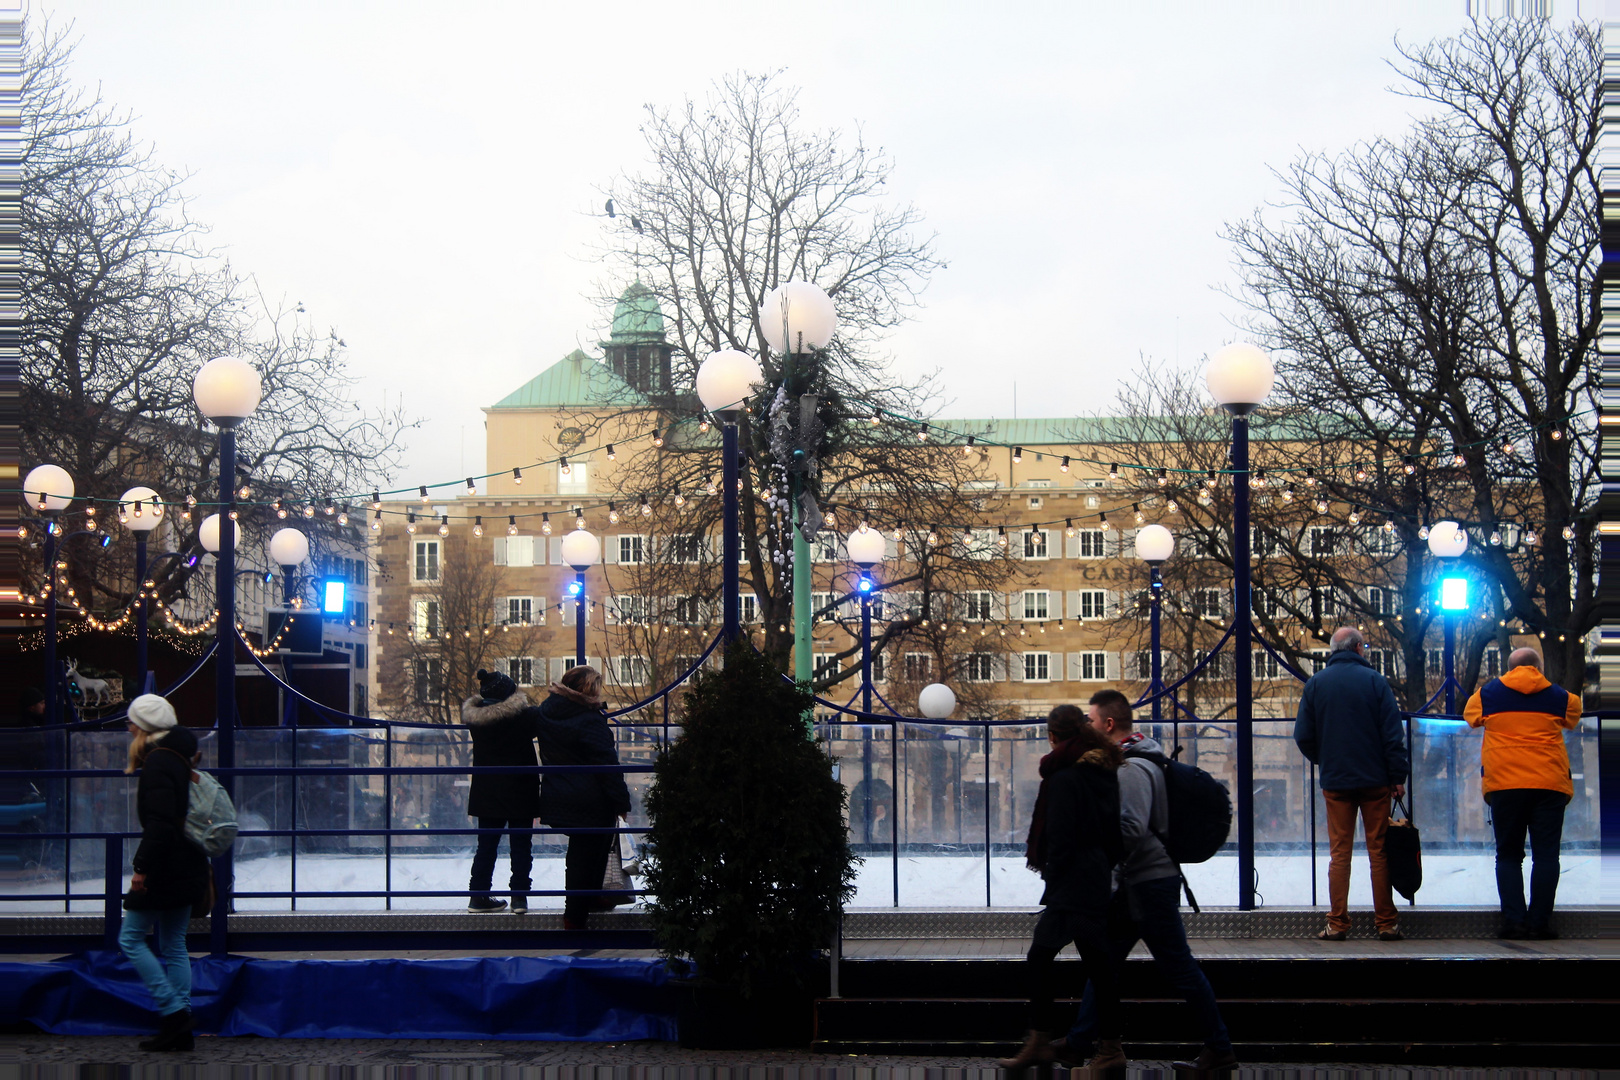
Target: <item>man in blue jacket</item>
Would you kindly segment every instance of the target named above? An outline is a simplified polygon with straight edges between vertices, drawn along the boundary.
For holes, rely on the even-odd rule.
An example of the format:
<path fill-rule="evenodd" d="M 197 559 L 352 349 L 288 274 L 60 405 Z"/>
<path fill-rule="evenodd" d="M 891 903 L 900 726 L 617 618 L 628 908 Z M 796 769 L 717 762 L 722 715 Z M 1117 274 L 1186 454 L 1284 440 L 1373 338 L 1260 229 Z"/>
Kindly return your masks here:
<path fill-rule="evenodd" d="M 1326 929 L 1317 935 L 1323 941 L 1345 941 L 1349 931 L 1348 899 L 1351 855 L 1357 812 L 1361 816 L 1370 868 L 1376 928 L 1381 941 L 1401 941 L 1384 847 L 1391 810 L 1391 797 L 1403 798 L 1409 767 L 1400 713 L 1387 679 L 1372 668 L 1363 655 L 1363 636 L 1354 627 L 1341 627 L 1332 634 L 1328 664 L 1308 681 L 1301 696 L 1294 736 L 1303 754 L 1320 768 L 1319 782 L 1324 794 L 1330 846 L 1329 883 L 1330 908 Z"/>

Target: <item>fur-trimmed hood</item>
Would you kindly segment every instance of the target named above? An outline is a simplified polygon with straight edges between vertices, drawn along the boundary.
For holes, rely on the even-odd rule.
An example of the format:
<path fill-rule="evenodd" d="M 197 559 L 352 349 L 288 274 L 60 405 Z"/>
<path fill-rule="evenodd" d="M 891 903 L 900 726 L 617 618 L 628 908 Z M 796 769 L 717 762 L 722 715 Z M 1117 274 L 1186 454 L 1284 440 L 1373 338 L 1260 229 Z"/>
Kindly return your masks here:
<path fill-rule="evenodd" d="M 1112 770 L 1118 767 L 1106 752 L 1097 748 L 1093 748 L 1082 754 L 1078 760 L 1082 763 Z"/>
<path fill-rule="evenodd" d="M 464 701 L 461 712 L 463 723 L 469 726 L 476 726 L 494 723 L 517 715 L 533 704 L 523 691 L 519 690 L 502 701 L 486 703 L 482 697 L 474 695 Z"/>

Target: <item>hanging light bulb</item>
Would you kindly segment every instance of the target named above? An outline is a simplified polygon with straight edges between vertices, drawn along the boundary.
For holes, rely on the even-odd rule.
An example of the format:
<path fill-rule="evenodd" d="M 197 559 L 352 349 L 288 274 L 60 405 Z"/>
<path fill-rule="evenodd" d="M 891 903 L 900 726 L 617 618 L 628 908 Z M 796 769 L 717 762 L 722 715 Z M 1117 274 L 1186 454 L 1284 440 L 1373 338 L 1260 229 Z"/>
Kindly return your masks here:
<path fill-rule="evenodd" d="M 1355 506 L 1348 515 L 1348 520 L 1351 525 L 1359 525 L 1362 519 L 1361 507 Z"/>
<path fill-rule="evenodd" d="M 1419 539 L 1427 541 L 1430 531 L 1426 523 L 1421 525 L 1418 533 Z"/>
<path fill-rule="evenodd" d="M 129 520 L 129 514 L 121 503 L 118 508 L 118 516 L 120 524 L 127 524 Z"/>
<path fill-rule="evenodd" d="M 198 501 L 194 494 L 188 494 L 185 499 L 186 504 L 188 508 L 196 508 Z"/>
<path fill-rule="evenodd" d="M 441 516 L 438 532 L 441 537 L 448 536 L 449 532 L 448 518 L 446 514 Z"/>
<path fill-rule="evenodd" d="M 684 507 L 686 500 L 683 494 L 677 489 L 673 494 L 673 499 L 674 505 L 678 508 Z"/>
<path fill-rule="evenodd" d="M 325 498 L 324 512 L 327 516 L 331 516 L 335 515 L 336 509 L 334 502 L 330 497 Z"/>
<path fill-rule="evenodd" d="M 1013 448 L 1012 461 L 1015 463 L 1021 463 L 1023 459 L 1023 449 L 1020 445 Z"/>
<path fill-rule="evenodd" d="M 473 478 L 469 476 L 464 481 L 466 490 L 466 494 L 470 497 L 476 495 L 476 487 Z"/>
<path fill-rule="evenodd" d="M 426 485 L 419 485 L 419 493 L 420 499 L 423 504 L 429 503 L 432 500 Z"/>
<path fill-rule="evenodd" d="M 1004 527 L 998 526 L 998 531 L 997 542 L 998 546 L 1004 549 L 1008 547 L 1008 539 Z"/>
<path fill-rule="evenodd" d="M 1488 539 L 1490 544 L 1494 546 L 1500 546 L 1503 541 L 1502 535 L 1499 530 L 1493 529 Z"/>
<path fill-rule="evenodd" d="M 279 498 L 273 501 L 272 505 L 278 519 L 285 519 L 288 515 L 288 511 Z"/>
<path fill-rule="evenodd" d="M 1575 528 L 1571 525 L 1565 525 L 1560 532 L 1564 540 L 1573 540 L 1575 537 Z"/>
<path fill-rule="evenodd" d="M 616 461 L 616 451 L 614 445 L 610 443 L 607 445 L 606 452 L 607 460 L 612 461 Z"/>
<path fill-rule="evenodd" d="M 930 526 L 926 541 L 927 546 L 931 548 L 937 546 L 938 542 L 938 535 L 936 527 Z"/>
<path fill-rule="evenodd" d="M 1266 476 L 1264 468 L 1256 468 L 1253 473 L 1253 485 L 1256 487 L 1266 487 Z"/>
<path fill-rule="evenodd" d="M 1179 507 L 1177 502 L 1173 497 L 1167 500 L 1166 508 L 1168 513 L 1174 514 L 1179 512 Z"/>
<path fill-rule="evenodd" d="M 514 536 L 518 534 L 518 527 L 515 521 L 515 515 L 509 515 L 509 521 L 507 529 L 507 536 Z"/>
<path fill-rule="evenodd" d="M 609 512 L 608 517 L 610 524 L 618 524 L 620 520 L 619 514 L 616 508 L 616 504 L 609 502 Z"/>
<path fill-rule="evenodd" d="M 415 535 L 417 528 L 414 510 L 407 510 L 407 522 L 406 527 L 407 533 Z"/>
<path fill-rule="evenodd" d="M 515 466 L 512 471 L 513 475 L 513 483 L 516 485 L 521 485 L 522 481 L 522 476 L 521 469 Z"/>
<path fill-rule="evenodd" d="M 975 436 L 969 435 L 962 449 L 964 456 L 971 456 L 974 452 L 976 440 Z"/>
<path fill-rule="evenodd" d="M 1405 455 L 1403 458 L 1403 472 L 1407 475 L 1411 475 L 1415 473 L 1416 467 L 1414 459 L 1412 455 Z"/>
<path fill-rule="evenodd" d="M 561 476 L 566 477 L 571 476 L 572 468 L 568 461 L 566 455 L 559 457 L 559 471 Z"/>
<path fill-rule="evenodd" d="M 1290 503 L 1294 500 L 1295 494 L 1292 484 L 1288 484 L 1284 489 L 1282 496 L 1285 503 Z"/>
<path fill-rule="evenodd" d="M 705 490 L 707 495 L 712 496 L 717 494 L 718 486 L 718 478 L 712 473 L 706 481 Z"/>
<path fill-rule="evenodd" d="M 576 508 L 576 516 L 575 520 L 577 529 L 582 530 L 586 528 L 586 521 L 582 509 Z"/>
<path fill-rule="evenodd" d="M 1100 519 L 1100 526 L 1103 531 L 1108 531 L 1112 527 L 1105 512 L 1099 515 Z"/>
<path fill-rule="evenodd" d="M 922 423 L 917 432 L 917 438 L 919 442 L 923 442 L 927 440 L 929 431 L 927 423 Z"/>
<path fill-rule="evenodd" d="M 1210 492 L 1207 488 L 1199 490 L 1198 497 L 1198 502 L 1204 506 L 1208 506 L 1212 504 L 1212 497 Z"/>
<path fill-rule="evenodd" d="M 1393 534 L 1395 531 L 1395 524 L 1393 518 L 1385 520 L 1381 527 L 1385 533 Z"/>
<path fill-rule="evenodd" d="M 1206 471 L 1206 475 L 1204 484 L 1207 489 L 1214 489 L 1218 483 L 1218 479 L 1216 471 L 1212 469 Z"/>
<path fill-rule="evenodd" d="M 655 448 L 661 448 L 664 444 L 664 440 L 658 429 L 654 428 L 652 436 L 652 443 Z"/>
<path fill-rule="evenodd" d="M 1315 508 L 1318 514 L 1325 514 L 1328 510 L 1328 504 L 1326 500 L 1318 499 L 1315 504 Z"/>
<path fill-rule="evenodd" d="M 1116 464 L 1110 464 L 1108 477 L 1111 482 L 1117 482 L 1120 477 L 1119 466 Z"/>
<path fill-rule="evenodd" d="M 699 428 L 700 433 L 707 433 L 710 429 L 710 424 L 708 419 L 705 415 L 700 421 Z"/>
<path fill-rule="evenodd" d="M 374 532 L 379 532 L 382 527 L 382 515 L 380 510 L 375 512 L 375 515 L 370 525 L 370 530 Z"/>
<path fill-rule="evenodd" d="M 1368 472 L 1364 464 L 1357 464 L 1354 474 L 1355 478 L 1358 482 L 1364 482 L 1368 477 Z"/>
<path fill-rule="evenodd" d="M 381 510 L 382 505 L 380 492 L 374 490 L 371 497 L 371 507 L 374 511 Z"/>
<path fill-rule="evenodd" d="M 1505 455 L 1512 456 L 1516 450 L 1511 440 L 1503 442 L 1502 451 Z"/>
<path fill-rule="evenodd" d="M 1466 466 L 1466 459 L 1460 448 L 1454 448 L 1452 459 L 1453 466 L 1460 468 Z"/>
<path fill-rule="evenodd" d="M 897 523 L 893 531 L 892 538 L 898 544 L 903 539 L 904 521 Z"/>
<path fill-rule="evenodd" d="M 306 519 L 312 519 L 315 515 L 315 508 L 313 504 L 307 504 L 303 507 L 302 514 Z"/>
<path fill-rule="evenodd" d="M 1162 488 L 1167 485 L 1168 481 L 1167 469 L 1160 467 L 1157 472 L 1156 481 L 1157 485 Z"/>
<path fill-rule="evenodd" d="M 543 512 L 542 516 L 541 531 L 543 535 L 550 536 L 552 531 L 548 512 Z"/>
<path fill-rule="evenodd" d="M 472 531 L 475 537 L 482 537 L 484 533 L 481 516 L 475 516 L 475 523 Z"/>
<path fill-rule="evenodd" d="M 1071 517 L 1071 519 L 1066 519 L 1065 527 L 1066 537 L 1073 538 L 1076 534 L 1076 530 Z"/>
<path fill-rule="evenodd" d="M 1549 431 L 1549 436 L 1552 441 L 1559 441 L 1563 439 L 1563 433 L 1560 427 L 1554 426 Z"/>
<path fill-rule="evenodd" d="M 1539 543 L 1539 531 L 1533 528 L 1527 530 L 1523 536 L 1523 540 L 1527 545 L 1534 546 Z"/>
<path fill-rule="evenodd" d="M 641 499 L 640 508 L 640 512 L 643 517 L 650 517 L 652 514 L 652 508 L 647 498 L 644 494 Z"/>
<path fill-rule="evenodd" d="M 1139 525 L 1143 523 L 1145 519 L 1141 510 L 1139 504 L 1133 504 L 1132 509 L 1134 517 L 1135 523 Z"/>
<path fill-rule="evenodd" d="M 350 508 L 348 504 L 344 504 L 340 509 L 337 517 L 338 523 L 342 526 L 347 526 L 349 523 L 349 518 Z"/>
<path fill-rule="evenodd" d="M 1066 473 L 1070 471 L 1070 457 L 1066 455 L 1061 456 L 1060 469 L 1061 472 Z"/>

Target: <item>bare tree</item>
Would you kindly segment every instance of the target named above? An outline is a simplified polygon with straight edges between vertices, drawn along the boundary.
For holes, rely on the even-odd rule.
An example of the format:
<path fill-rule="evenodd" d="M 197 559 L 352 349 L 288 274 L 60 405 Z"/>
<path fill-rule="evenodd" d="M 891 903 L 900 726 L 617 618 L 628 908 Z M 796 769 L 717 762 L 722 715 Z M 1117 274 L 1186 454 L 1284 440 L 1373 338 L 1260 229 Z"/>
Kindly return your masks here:
<path fill-rule="evenodd" d="M 1320 475 L 1334 498 L 1390 518 L 1411 554 L 1417 532 L 1438 513 L 1457 515 L 1477 532 L 1466 561 L 1499 588 L 1504 616 L 1542 635 L 1549 677 L 1573 689 L 1584 683 L 1584 637 L 1598 619 L 1595 538 L 1596 311 L 1590 292 L 1599 252 L 1594 154 L 1599 127 L 1599 41 L 1593 25 L 1557 27 L 1542 19 L 1501 19 L 1473 24 L 1458 36 L 1399 51 L 1397 91 L 1426 108 L 1403 140 L 1379 138 L 1339 155 L 1307 153 L 1278 175 L 1286 193 L 1280 216 L 1263 212 L 1228 226 L 1254 333 L 1276 350 L 1283 384 L 1275 402 L 1320 446 L 1354 447 L 1359 460 Z"/>
<path fill-rule="evenodd" d="M 777 75 L 723 78 L 704 102 L 688 101 L 672 112 L 649 107 L 643 131 L 652 167 L 646 175 L 623 175 L 606 191 L 612 208 L 605 254 L 616 272 L 612 294 L 632 275 L 654 294 L 672 323 L 670 376 L 643 381 L 644 403 L 630 410 L 665 434 L 659 447 L 627 448 L 615 483 L 629 505 L 647 498 L 681 535 L 708 535 L 718 518 L 719 439 L 698 421 L 699 407 L 689 392 L 698 364 L 716 349 L 737 348 L 760 356 L 772 397 L 763 416 L 745 417 L 741 440 L 749 459 L 742 478 L 744 585 L 757 599 L 763 647 L 784 663 L 791 646 L 792 529 L 788 465 L 774 419 L 785 410 L 798 410 L 801 395 L 815 395 L 824 439 L 805 489 L 836 515 L 829 527 L 847 529 L 866 523 L 900 535 L 888 586 L 911 589 L 914 612 L 886 622 L 876 648 L 887 649 L 928 618 L 948 618 L 954 595 L 973 583 L 991 584 L 1009 571 L 1006 558 L 973 559 L 939 529 L 988 522 L 983 460 L 932 444 L 920 424 L 866 423 L 867 419 L 925 416 L 936 394 L 931 381 L 899 379 L 875 351 L 882 334 L 906 318 L 939 262 L 914 207 L 889 205 L 881 196 L 892 166 L 884 153 L 834 131 L 805 131 L 799 121 L 795 92 L 780 85 Z M 838 306 L 839 333 L 827 349 L 786 361 L 767 352 L 758 322 L 760 305 L 768 290 L 797 278 L 819 284 Z M 665 596 L 692 596 L 711 604 L 720 586 L 713 553 L 704 548 L 683 560 Z M 580 416 L 581 424 L 617 423 L 625 412 L 599 409 Z M 846 669 L 818 681 L 818 689 L 849 677 Z"/>
<path fill-rule="evenodd" d="M 381 659 L 386 665 L 379 674 L 381 705 L 390 717 L 445 724 L 459 724 L 461 702 L 478 691 L 477 670 L 500 670 L 521 683 L 545 685 L 546 659 L 536 654 L 543 640 L 539 624 L 546 614 L 535 610 L 496 612 L 497 600 L 508 595 L 507 571 L 476 555 L 466 537 L 452 537 L 443 542 L 443 559 L 426 575 L 432 584 L 410 590 L 409 620 L 403 628 L 385 630 L 393 636 Z M 386 566 L 379 571 L 380 583 L 393 573 Z"/>
<path fill-rule="evenodd" d="M 363 410 L 352 398 L 353 380 L 344 370 L 343 343 L 333 330 L 318 331 L 299 304 L 269 303 L 252 280 L 241 278 L 207 241 L 207 229 L 189 216 L 183 189 L 188 177 L 164 166 L 133 134 L 130 117 L 71 81 L 67 69 L 73 47 L 66 32 L 44 25 L 25 40 L 22 130 L 24 145 L 21 279 L 23 300 L 21 445 L 26 462 L 55 462 L 70 470 L 81 498 L 111 500 L 140 483 L 175 501 L 190 493 L 205 504 L 215 500 L 216 442 L 192 403 L 191 381 L 200 364 L 217 355 L 236 354 L 255 362 L 265 389 L 258 412 L 239 431 L 238 473 L 252 494 L 242 512 L 243 546 L 255 548 L 280 521 L 268 503 L 279 496 L 297 508 L 373 487 L 390 467 L 405 425 L 397 412 Z M 126 552 L 72 562 L 73 585 L 89 606 L 123 604 L 132 584 Z M 193 570 L 174 562 L 157 575 L 160 596 L 182 596 Z M 176 546 L 190 546 L 207 507 L 170 516 Z M 334 513 L 303 521 L 317 547 L 342 536 Z M 111 505 L 101 502 L 101 521 L 111 518 Z"/>

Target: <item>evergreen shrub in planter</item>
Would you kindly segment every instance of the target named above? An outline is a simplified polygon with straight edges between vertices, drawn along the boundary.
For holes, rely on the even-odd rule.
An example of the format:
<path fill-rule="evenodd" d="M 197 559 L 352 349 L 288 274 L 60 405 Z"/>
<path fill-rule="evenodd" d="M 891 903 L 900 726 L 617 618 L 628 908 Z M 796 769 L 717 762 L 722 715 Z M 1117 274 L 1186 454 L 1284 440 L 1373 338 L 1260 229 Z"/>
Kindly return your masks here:
<path fill-rule="evenodd" d="M 804 718 L 813 704 L 808 691 L 790 683 L 744 639 L 726 647 L 723 670 L 699 672 L 687 694 L 683 736 L 660 756 L 646 802 L 652 825 L 642 849 L 649 913 L 662 953 L 692 978 L 690 1008 L 683 1014 L 682 1043 L 712 1047 L 804 1041 L 808 1036 L 809 998 L 820 967 L 812 960 L 830 945 L 843 904 L 853 895 L 856 857 L 850 851 L 844 821 L 845 791 L 833 775 L 824 741 L 807 739 Z"/>

